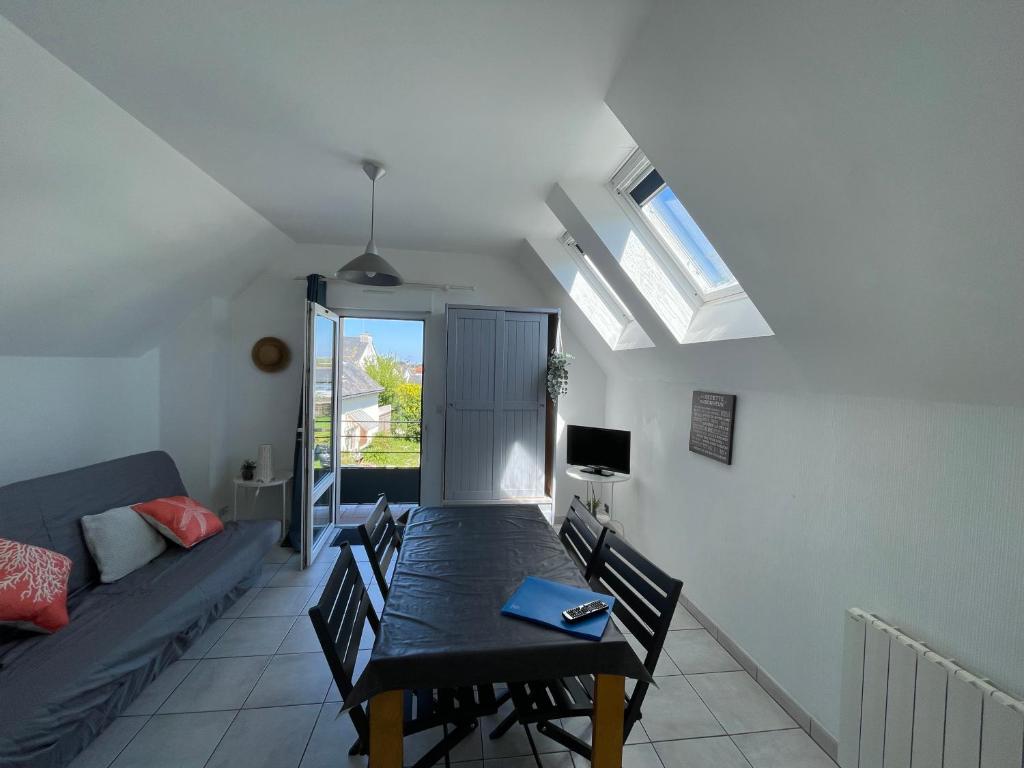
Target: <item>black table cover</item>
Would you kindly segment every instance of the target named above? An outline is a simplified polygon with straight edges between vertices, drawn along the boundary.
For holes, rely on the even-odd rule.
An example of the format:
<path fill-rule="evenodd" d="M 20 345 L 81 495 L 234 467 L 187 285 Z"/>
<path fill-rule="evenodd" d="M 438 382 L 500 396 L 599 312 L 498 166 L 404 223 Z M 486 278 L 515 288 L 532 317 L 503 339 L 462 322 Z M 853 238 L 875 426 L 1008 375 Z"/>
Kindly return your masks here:
<path fill-rule="evenodd" d="M 537 506 L 516 506 L 428 507 L 415 510 L 407 526 L 377 638 L 369 662 L 344 705 L 349 708 L 383 691 L 537 680 L 588 673 L 618 675 L 651 681 L 649 674 L 612 621 L 600 641 L 591 641 L 500 614 L 500 609 L 528 574 L 585 588 L 585 582 Z"/>

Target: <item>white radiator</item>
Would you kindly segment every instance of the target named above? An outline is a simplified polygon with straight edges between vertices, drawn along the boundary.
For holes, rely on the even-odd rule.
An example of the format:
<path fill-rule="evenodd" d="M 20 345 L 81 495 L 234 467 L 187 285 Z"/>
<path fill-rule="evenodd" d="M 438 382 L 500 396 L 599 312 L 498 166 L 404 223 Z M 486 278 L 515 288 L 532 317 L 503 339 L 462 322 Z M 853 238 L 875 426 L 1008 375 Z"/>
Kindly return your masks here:
<path fill-rule="evenodd" d="M 1024 764 L 1024 703 L 1002 692 L 888 624 L 857 608 L 847 612 L 845 629 L 840 732 L 838 747 L 839 764 L 843 768 L 1022 768 Z"/>

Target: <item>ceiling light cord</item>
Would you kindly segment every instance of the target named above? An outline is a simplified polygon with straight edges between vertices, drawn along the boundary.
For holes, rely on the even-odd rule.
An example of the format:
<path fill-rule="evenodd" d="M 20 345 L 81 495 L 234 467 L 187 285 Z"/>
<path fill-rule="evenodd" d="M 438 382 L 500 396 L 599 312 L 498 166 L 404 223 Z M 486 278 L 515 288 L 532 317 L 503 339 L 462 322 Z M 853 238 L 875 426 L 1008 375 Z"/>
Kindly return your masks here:
<path fill-rule="evenodd" d="M 374 243 L 375 208 L 375 192 L 376 178 L 372 178 L 371 194 L 371 222 L 370 243 Z"/>

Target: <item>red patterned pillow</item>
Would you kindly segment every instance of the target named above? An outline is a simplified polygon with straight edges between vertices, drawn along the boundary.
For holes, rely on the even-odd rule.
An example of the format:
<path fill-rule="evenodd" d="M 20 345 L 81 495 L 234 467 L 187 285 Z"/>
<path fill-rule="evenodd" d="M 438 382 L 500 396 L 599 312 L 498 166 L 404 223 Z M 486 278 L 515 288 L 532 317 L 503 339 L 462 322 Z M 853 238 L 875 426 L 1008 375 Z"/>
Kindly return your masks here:
<path fill-rule="evenodd" d="M 184 496 L 176 496 L 156 499 L 147 502 L 131 505 L 134 510 L 162 534 L 172 541 L 186 548 L 190 548 L 201 541 L 223 531 L 224 527 L 219 517 L 190 497 Z"/>
<path fill-rule="evenodd" d="M 39 547 L 0 538 L 0 625 L 51 633 L 68 624 L 67 601 L 68 582 L 72 561 L 64 555 Z"/>

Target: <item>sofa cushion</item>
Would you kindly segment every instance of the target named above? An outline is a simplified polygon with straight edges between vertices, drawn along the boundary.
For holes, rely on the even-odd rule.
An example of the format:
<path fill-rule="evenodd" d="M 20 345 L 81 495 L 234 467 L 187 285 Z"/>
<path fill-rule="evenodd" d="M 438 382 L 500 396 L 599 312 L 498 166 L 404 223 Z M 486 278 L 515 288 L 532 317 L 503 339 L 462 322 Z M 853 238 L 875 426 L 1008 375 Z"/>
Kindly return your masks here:
<path fill-rule="evenodd" d="M 68 589 L 73 592 L 98 579 L 98 572 L 87 550 L 79 521 L 82 516 L 100 513 L 109 509 L 163 496 L 185 495 L 186 491 L 174 463 L 165 452 L 155 451 L 126 457 L 86 467 L 0 487 L 0 537 L 44 547 L 64 554 L 73 560 Z"/>
<path fill-rule="evenodd" d="M 131 506 L 144 520 L 171 541 L 185 548 L 190 548 L 201 541 L 215 535 L 223 530 L 223 523 L 215 514 L 190 497 L 184 496 L 176 496 L 155 499 Z"/>
<path fill-rule="evenodd" d="M 83 533 L 89 551 L 99 570 L 101 582 L 112 582 L 120 579 L 149 562 L 164 552 L 167 547 L 167 540 L 130 507 L 118 507 L 96 515 L 88 515 L 81 518 Z"/>
<path fill-rule="evenodd" d="M 224 533 L 207 540 L 188 550 L 170 547 L 164 554 L 115 583 L 97 585 L 73 596 L 70 603 L 71 623 L 60 633 L 0 645 L 0 691 L 17 691 L 17 696 L 0 696 L 0 765 L 16 768 L 54 768 L 65 765 L 132 701 L 159 672 L 175 659 L 236 599 L 259 570 L 264 555 L 277 542 L 278 524 L 268 520 L 226 524 Z"/>
<path fill-rule="evenodd" d="M 0 538 L 0 624 L 21 629 L 53 633 L 68 624 L 67 602 L 69 573 L 71 569 L 71 561 L 65 556 L 44 548 Z"/>

